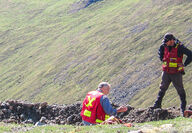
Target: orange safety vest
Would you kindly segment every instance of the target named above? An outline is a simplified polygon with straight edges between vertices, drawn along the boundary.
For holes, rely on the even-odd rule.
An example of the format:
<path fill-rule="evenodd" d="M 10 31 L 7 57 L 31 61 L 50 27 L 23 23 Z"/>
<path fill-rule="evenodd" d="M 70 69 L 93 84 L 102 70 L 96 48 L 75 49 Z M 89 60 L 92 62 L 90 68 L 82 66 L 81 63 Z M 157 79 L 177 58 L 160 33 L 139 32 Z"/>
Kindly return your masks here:
<path fill-rule="evenodd" d="M 83 106 L 82 108 L 81 115 L 83 120 L 90 123 L 95 124 L 101 123 L 109 118 L 109 114 L 108 116 L 104 111 L 103 108 L 100 103 L 100 99 L 104 94 L 98 91 L 90 91 L 92 92 L 88 92 L 88 95 L 87 93 L 86 97 L 83 102 Z"/>
<path fill-rule="evenodd" d="M 167 46 L 164 47 L 164 52 L 163 63 L 162 67 L 163 71 L 168 72 L 166 73 L 174 74 L 179 72 L 184 71 L 183 62 L 182 63 L 183 57 L 183 55 L 180 56 L 182 57 L 178 57 L 178 46 L 181 44 L 177 43 L 179 44 L 176 44 L 176 47 L 172 47 L 171 51 L 170 52 Z"/>

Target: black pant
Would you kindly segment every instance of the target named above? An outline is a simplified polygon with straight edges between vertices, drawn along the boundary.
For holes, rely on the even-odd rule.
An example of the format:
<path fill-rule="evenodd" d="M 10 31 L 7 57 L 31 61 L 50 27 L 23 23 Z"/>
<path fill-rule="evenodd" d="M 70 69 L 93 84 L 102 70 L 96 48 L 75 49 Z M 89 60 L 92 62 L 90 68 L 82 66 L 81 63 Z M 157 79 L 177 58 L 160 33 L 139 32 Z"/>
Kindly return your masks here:
<path fill-rule="evenodd" d="M 160 86 L 160 90 L 158 94 L 157 100 L 155 101 L 155 105 L 153 106 L 161 107 L 161 103 L 166 91 L 167 91 L 168 88 L 171 82 L 172 82 L 177 91 L 178 95 L 180 96 L 181 104 L 181 110 L 184 111 L 186 107 L 186 94 L 184 89 L 183 84 L 182 74 L 180 73 L 173 74 L 169 74 L 165 72 L 163 72 L 162 75 L 162 80 Z"/>

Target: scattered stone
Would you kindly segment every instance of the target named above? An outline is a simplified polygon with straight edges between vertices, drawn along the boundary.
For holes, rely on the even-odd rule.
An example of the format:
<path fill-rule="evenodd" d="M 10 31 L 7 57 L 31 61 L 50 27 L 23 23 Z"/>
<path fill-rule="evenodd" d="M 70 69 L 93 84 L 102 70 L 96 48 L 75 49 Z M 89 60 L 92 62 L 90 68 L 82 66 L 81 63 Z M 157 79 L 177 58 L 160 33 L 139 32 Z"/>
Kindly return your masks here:
<path fill-rule="evenodd" d="M 45 123 L 46 121 L 46 117 L 41 117 L 40 121 L 41 123 Z"/>
<path fill-rule="evenodd" d="M 25 114 L 21 114 L 20 117 L 20 118 L 22 121 L 26 120 L 26 118 Z"/>
<path fill-rule="evenodd" d="M 173 124 L 163 124 L 165 125 L 161 125 L 160 128 L 165 128 L 165 129 L 169 128 L 173 128 Z"/>
<path fill-rule="evenodd" d="M 34 103 L 30 103 L 19 101 L 14 100 L 11 100 L 7 101 L 1 102 L 0 107 L 0 121 L 6 122 L 21 123 L 27 123 L 39 125 L 46 124 L 63 124 L 82 125 L 82 120 L 80 114 L 82 106 L 81 102 L 79 102 L 69 105 L 50 105 L 49 106 L 47 102 L 32 104 Z M 135 109 L 135 108 L 128 105 L 127 104 L 128 109 L 129 110 L 123 113 L 118 113 L 117 117 L 121 119 L 123 122 L 127 123 L 131 123 L 135 122 L 138 123 L 152 121 L 164 120 L 176 118 L 176 117 L 180 116 L 179 109 L 174 107 L 167 109 L 152 109 L 148 108 L 144 109 Z M 120 106 L 112 104 L 114 108 L 116 108 Z M 189 105 L 187 109 L 192 109 L 192 105 Z"/>
<path fill-rule="evenodd" d="M 27 120 L 26 123 L 29 124 L 34 124 L 33 120 L 31 118 Z"/>
<path fill-rule="evenodd" d="M 74 116 L 72 115 L 73 116 L 69 116 L 67 119 L 67 124 L 72 124 L 73 122 Z"/>
<path fill-rule="evenodd" d="M 35 126 L 40 126 L 47 125 L 45 123 L 37 122 L 36 122 Z"/>

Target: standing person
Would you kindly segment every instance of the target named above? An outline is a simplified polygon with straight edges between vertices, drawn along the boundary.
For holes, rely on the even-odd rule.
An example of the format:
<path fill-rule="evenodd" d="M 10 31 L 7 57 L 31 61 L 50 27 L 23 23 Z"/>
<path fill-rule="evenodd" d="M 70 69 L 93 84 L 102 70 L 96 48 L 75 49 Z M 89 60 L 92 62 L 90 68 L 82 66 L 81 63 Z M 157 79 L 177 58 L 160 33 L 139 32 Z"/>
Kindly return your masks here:
<path fill-rule="evenodd" d="M 106 82 L 102 82 L 98 85 L 98 89 L 97 90 L 88 92 L 88 93 L 85 98 L 83 102 L 83 105 L 81 113 L 82 118 L 84 126 L 85 125 L 93 125 L 101 123 L 109 118 L 109 115 L 116 115 L 118 111 L 119 112 L 123 112 L 127 111 L 127 107 L 123 106 L 122 106 L 117 109 L 112 108 L 111 104 L 110 104 L 109 100 L 106 95 L 109 94 L 110 88 L 111 90 L 111 85 L 108 83 Z"/>
<path fill-rule="evenodd" d="M 183 45 L 179 40 L 175 38 L 173 34 L 169 33 L 166 33 L 162 42 L 162 44 L 159 49 L 159 57 L 162 62 L 163 62 L 162 69 L 163 69 L 162 76 L 162 80 L 160 86 L 160 90 L 158 94 L 158 96 L 152 108 L 154 109 L 157 108 L 161 108 L 161 106 L 162 100 L 171 82 L 172 82 L 177 91 L 178 95 L 180 96 L 181 106 L 180 106 L 182 117 L 186 107 L 186 95 L 183 84 L 182 75 L 184 75 L 185 74 L 184 69 L 187 65 L 189 65 L 192 60 L 192 52 Z M 183 65 L 183 55 L 184 53 L 187 57 Z"/>

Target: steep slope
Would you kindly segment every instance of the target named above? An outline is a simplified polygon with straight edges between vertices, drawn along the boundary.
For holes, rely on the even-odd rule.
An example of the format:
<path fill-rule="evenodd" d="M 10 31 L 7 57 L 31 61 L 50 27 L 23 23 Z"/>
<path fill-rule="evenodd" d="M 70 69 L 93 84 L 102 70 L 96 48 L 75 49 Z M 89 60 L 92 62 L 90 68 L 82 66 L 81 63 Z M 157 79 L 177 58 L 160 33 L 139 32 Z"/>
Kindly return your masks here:
<path fill-rule="evenodd" d="M 147 1 L 135 0 L 106 0 L 95 2 L 85 8 L 83 0 L 40 0 L 2 0 L 0 3 L 0 83 L 0 100 L 15 99 L 26 100 L 34 102 L 47 101 L 50 103 L 69 103 L 83 99 L 87 91 L 91 90 L 96 88 L 99 82 L 104 81 L 110 82 L 113 88 L 110 97 L 116 103 L 129 103 L 135 106 L 148 106 L 155 100 L 157 93 L 160 80 L 161 70 L 159 60 L 157 56 L 157 50 L 161 42 L 162 36 L 167 32 L 172 32 L 191 49 L 192 37 L 192 18 L 191 14 L 192 10 L 192 3 L 187 1 L 182 0 L 162 2 L 158 0 Z M 186 69 L 186 74 L 184 78 L 185 85 L 188 96 L 188 103 L 192 102 L 188 95 L 192 92 L 190 89 L 192 77 L 192 70 L 190 66 Z M 165 97 L 165 102 L 170 102 L 164 106 L 178 105 L 179 101 L 175 89 L 170 89 L 168 93 L 169 97 Z"/>

